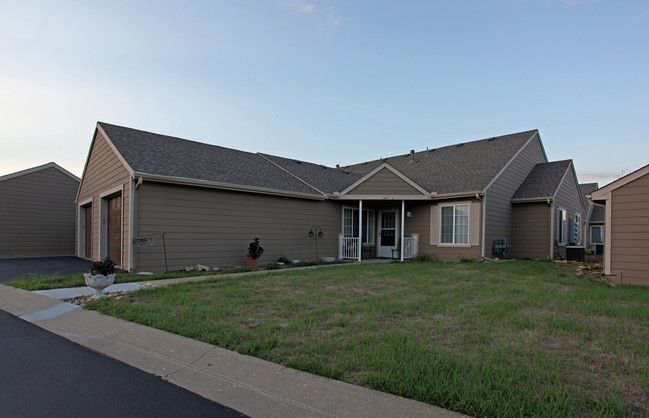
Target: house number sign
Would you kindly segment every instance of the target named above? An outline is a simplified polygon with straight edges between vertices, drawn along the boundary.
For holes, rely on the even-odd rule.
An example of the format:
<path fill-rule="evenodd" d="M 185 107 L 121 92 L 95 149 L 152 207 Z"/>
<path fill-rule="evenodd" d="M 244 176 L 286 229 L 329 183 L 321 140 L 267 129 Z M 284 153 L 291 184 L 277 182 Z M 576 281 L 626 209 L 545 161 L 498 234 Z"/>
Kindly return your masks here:
<path fill-rule="evenodd" d="M 132 242 L 135 247 L 149 246 L 153 246 L 153 238 L 151 237 L 138 237 L 132 239 Z"/>

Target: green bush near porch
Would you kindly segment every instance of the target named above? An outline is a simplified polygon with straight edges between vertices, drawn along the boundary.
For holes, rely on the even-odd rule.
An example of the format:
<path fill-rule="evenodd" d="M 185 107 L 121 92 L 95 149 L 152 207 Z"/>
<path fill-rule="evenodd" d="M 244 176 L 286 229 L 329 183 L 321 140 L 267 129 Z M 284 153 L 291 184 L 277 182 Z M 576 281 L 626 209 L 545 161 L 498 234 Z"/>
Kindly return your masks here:
<path fill-rule="evenodd" d="M 120 299 L 102 299 L 85 304 L 91 309 L 310 372 L 445 407 L 474 416 L 649 416 L 649 288 L 614 286 L 577 276 L 577 265 L 527 261 L 513 261 L 499 263 L 413 263 L 350 265 L 303 271 L 286 270 L 237 278 L 224 277 L 132 293 Z"/>

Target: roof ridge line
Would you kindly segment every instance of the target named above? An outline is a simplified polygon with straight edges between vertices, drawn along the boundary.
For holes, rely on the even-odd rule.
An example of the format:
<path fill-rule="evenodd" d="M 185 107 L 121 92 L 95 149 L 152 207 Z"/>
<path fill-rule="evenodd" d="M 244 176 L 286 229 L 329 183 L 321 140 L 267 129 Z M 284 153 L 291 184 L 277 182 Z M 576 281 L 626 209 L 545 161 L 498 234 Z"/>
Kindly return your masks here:
<path fill-rule="evenodd" d="M 256 153 L 256 154 L 267 161 L 274 165 L 291 176 L 304 184 L 309 187 L 320 193 L 324 196 L 327 196 L 327 194 L 320 190 L 316 187 L 310 184 L 301 178 L 280 165 L 265 155 L 259 152 Z"/>

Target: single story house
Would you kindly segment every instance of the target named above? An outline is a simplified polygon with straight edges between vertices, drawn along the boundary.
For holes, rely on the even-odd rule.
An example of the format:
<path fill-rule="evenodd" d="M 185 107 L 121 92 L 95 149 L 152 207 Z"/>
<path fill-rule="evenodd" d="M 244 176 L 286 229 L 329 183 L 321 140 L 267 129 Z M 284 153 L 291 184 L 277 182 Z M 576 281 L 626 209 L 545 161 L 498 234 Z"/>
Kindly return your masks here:
<path fill-rule="evenodd" d="M 45 256 L 73 256 L 75 252 L 75 199 L 79 186 L 80 179 L 55 163 L 51 162 L 46 164 L 0 177 L 0 258 L 40 257 Z"/>
<path fill-rule="evenodd" d="M 605 214 L 604 243 L 604 274 L 610 277 L 614 283 L 649 285 L 649 164 L 591 193 L 588 198 L 595 204 L 603 206 Z"/>
<path fill-rule="evenodd" d="M 579 185 L 585 210 L 584 226 L 583 230 L 584 236 L 584 245 L 592 250 L 594 254 L 603 255 L 604 233 L 604 207 L 592 204 L 588 198 L 590 194 L 599 188 L 598 183 L 587 183 Z"/>
<path fill-rule="evenodd" d="M 584 211 L 574 166 L 571 160 L 536 164 L 511 199 L 513 208 L 512 257 L 519 258 L 550 259 L 557 258 L 566 258 L 566 245 L 576 246 L 582 244 L 582 222 Z"/>
<path fill-rule="evenodd" d="M 538 238 L 545 250 L 541 252 L 518 250 L 517 257 L 554 258 L 554 237 L 563 233 L 568 244 L 568 219 L 584 214 L 571 161 L 548 165 L 552 174 L 563 173 L 553 190 L 534 185 L 543 182 L 547 158 L 538 130 L 533 130 L 380 159 L 343 167 L 331 167 L 267 154 L 246 152 L 114 125 L 97 122 L 77 197 L 77 255 L 94 260 L 110 255 L 121 268 L 132 271 L 173 270 L 200 263 L 212 266 L 243 265 L 249 241 L 258 236 L 266 251 L 261 258 L 273 263 L 283 254 L 291 259 L 312 260 L 322 256 L 358 260 L 376 257 L 403 259 L 422 252 L 443 259 L 494 257 L 494 241 L 505 240 L 516 250 L 518 236 L 514 236 L 514 227 L 530 229 L 525 211 L 516 209 L 520 205 L 542 203 L 551 209 L 553 219 Z M 518 202 L 512 198 L 527 179 L 526 190 L 537 191 L 537 196 L 522 193 Z M 313 229 L 323 234 L 308 234 Z"/>

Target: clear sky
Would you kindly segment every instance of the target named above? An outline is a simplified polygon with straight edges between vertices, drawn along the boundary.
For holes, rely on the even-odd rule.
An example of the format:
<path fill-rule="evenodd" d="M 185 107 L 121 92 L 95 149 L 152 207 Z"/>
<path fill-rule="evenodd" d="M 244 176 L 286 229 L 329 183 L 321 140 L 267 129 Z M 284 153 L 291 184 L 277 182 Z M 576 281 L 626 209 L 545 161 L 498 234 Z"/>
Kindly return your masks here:
<path fill-rule="evenodd" d="M 288 0 L 136 1 L 0 0 L 0 176 L 53 161 L 81 177 L 96 122 L 100 121 L 253 152 L 263 152 L 332 166 L 343 165 L 538 128 L 550 161 L 573 158 L 580 182 L 608 183 L 619 175 L 649 164 L 649 2 L 645 0 L 493 0 L 353 1 Z"/>

